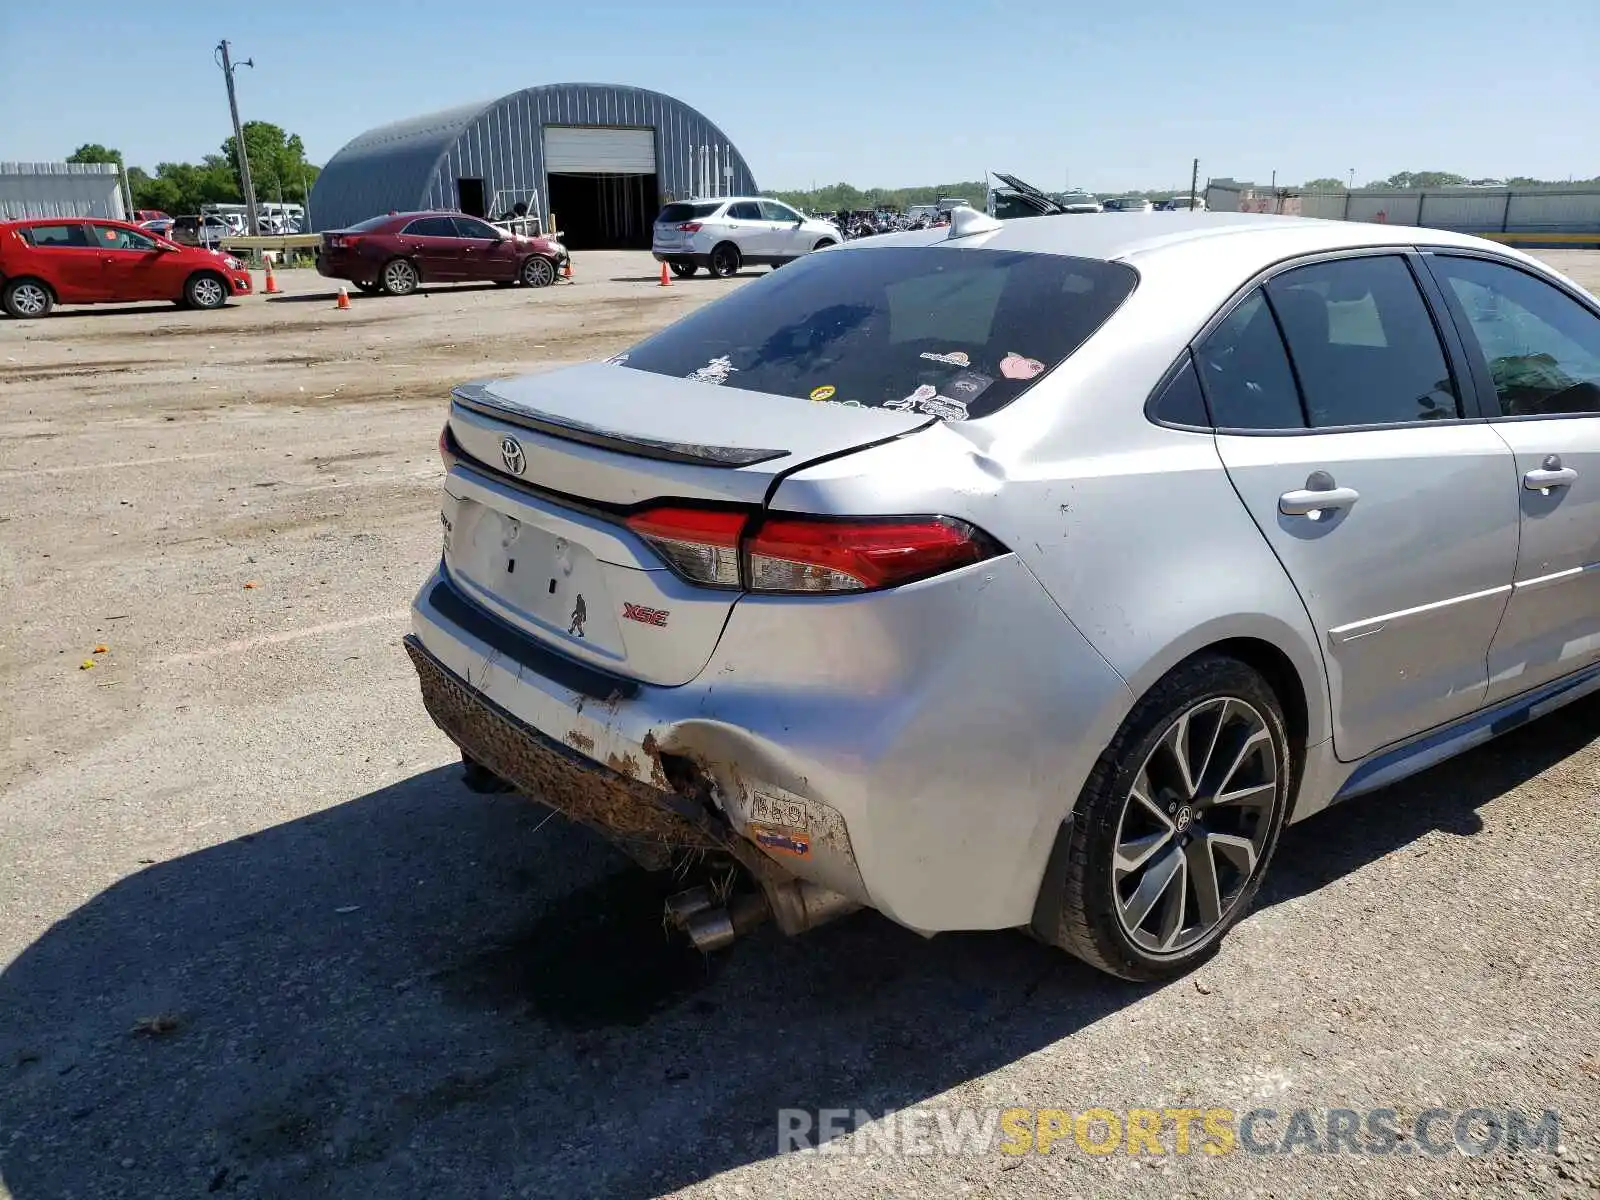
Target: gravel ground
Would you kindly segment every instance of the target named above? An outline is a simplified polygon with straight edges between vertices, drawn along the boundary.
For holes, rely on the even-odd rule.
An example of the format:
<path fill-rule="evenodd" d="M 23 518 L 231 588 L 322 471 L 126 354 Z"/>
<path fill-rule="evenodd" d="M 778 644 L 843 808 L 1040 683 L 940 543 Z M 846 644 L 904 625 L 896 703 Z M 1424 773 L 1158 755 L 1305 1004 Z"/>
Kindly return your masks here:
<path fill-rule="evenodd" d="M 766 931 L 709 961 L 661 936 L 658 885 L 598 841 L 528 802 L 461 789 L 451 747 L 424 717 L 399 639 L 409 598 L 438 551 L 435 439 L 449 382 L 608 354 L 741 281 L 656 287 L 647 255 L 580 254 L 577 281 L 543 292 L 456 287 L 334 311 L 326 280 L 286 271 L 286 293 L 203 315 L 150 306 L 79 311 L 0 328 L 0 1198 L 457 1195 L 461 1197 L 1221 1195 L 1592 1195 L 1600 1191 L 1600 979 L 1595 950 L 1600 881 L 1581 847 L 1600 839 L 1600 700 L 1584 703 L 1398 787 L 1329 812 L 1287 832 L 1257 911 L 1198 975 L 1158 989 L 1119 985 L 1013 933 L 919 938 L 867 913 L 790 942 Z M 1069 1135 L 1048 1154 L 952 1153 L 884 1153 L 901 1119 L 875 1122 L 823 1153 L 778 1153 L 778 1110 L 840 1108 L 871 1115 L 926 1109 L 1193 1107 L 1278 1110 L 1280 1139 L 1291 1110 L 1392 1108 L 1402 1129 L 1429 1107 L 1559 1112 L 1560 1151 L 1432 1155 L 1408 1137 L 1389 1154 L 1088 1154 Z M 1600 253 L 1548 256 L 1600 289 Z"/>

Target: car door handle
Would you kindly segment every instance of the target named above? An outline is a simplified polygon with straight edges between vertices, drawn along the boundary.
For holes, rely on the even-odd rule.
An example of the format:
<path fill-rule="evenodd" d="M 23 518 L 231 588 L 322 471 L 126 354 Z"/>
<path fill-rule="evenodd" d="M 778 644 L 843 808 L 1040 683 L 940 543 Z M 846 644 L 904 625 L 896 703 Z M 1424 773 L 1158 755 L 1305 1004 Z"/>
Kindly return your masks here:
<path fill-rule="evenodd" d="M 1573 468 L 1557 466 L 1553 468 L 1547 467 L 1528 471 L 1523 477 L 1524 488 L 1531 491 L 1546 492 L 1554 488 L 1571 486 L 1578 480 L 1578 472 Z"/>
<path fill-rule="evenodd" d="M 1330 486 L 1319 488 L 1310 487 L 1287 492 L 1281 495 L 1279 501 L 1279 512 L 1288 516 L 1307 516 L 1314 512 L 1333 509 L 1348 509 L 1359 500 L 1359 492 L 1349 487 Z"/>

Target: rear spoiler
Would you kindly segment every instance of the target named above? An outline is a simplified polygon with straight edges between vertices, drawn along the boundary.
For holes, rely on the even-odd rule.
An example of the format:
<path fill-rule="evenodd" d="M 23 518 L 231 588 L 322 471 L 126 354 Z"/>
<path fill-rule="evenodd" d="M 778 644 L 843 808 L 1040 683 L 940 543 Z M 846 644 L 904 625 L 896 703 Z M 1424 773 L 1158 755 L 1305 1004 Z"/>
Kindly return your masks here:
<path fill-rule="evenodd" d="M 710 445 L 664 441 L 602 428 L 505 400 L 483 383 L 467 383 L 452 388 L 452 399 L 464 408 L 501 421 L 560 439 L 656 460 L 726 468 L 738 468 L 789 456 L 790 450 Z"/>

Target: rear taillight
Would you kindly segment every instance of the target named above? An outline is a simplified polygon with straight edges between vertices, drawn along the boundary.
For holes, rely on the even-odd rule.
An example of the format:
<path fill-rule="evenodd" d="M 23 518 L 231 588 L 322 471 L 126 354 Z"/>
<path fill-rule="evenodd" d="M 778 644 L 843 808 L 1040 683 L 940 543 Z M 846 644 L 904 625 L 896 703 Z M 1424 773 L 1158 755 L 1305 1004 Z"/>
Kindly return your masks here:
<path fill-rule="evenodd" d="M 449 423 L 445 422 L 438 439 L 438 451 L 446 473 L 455 466 L 458 460 L 459 454 Z"/>
<path fill-rule="evenodd" d="M 328 244 L 330 249 L 354 249 L 361 241 L 360 236 L 329 235 Z"/>
<path fill-rule="evenodd" d="M 1000 551 L 991 540 L 967 523 L 944 517 L 853 520 L 770 519 L 763 523 L 746 545 L 749 588 L 753 591 L 828 593 L 874 590 L 908 582 L 989 558 Z"/>
<path fill-rule="evenodd" d="M 770 593 L 831 594 L 877 590 L 924 578 L 1002 554 L 1004 549 L 976 527 L 948 517 L 840 519 L 782 516 L 755 523 L 738 511 L 677 507 L 652 509 L 626 519 L 627 526 L 650 543 L 676 573 L 692 583 Z"/>
<path fill-rule="evenodd" d="M 626 525 L 650 544 L 676 572 L 688 581 L 706 586 L 740 587 L 739 546 L 746 518 L 744 512 L 682 508 L 656 508 L 626 518 Z"/>
<path fill-rule="evenodd" d="M 696 233 L 700 231 L 702 227 L 701 222 L 688 222 L 677 226 L 678 231 L 689 233 Z"/>

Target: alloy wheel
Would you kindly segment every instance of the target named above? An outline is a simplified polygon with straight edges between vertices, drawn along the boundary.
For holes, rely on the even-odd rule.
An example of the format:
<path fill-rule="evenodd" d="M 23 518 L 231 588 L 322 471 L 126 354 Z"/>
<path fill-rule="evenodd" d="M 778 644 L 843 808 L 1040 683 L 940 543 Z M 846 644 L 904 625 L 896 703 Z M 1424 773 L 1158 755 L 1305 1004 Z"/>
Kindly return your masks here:
<path fill-rule="evenodd" d="M 1113 902 L 1125 936 L 1147 953 L 1176 954 L 1196 945 L 1226 921 L 1263 859 L 1282 791 L 1278 749 L 1262 713 L 1238 697 L 1213 697 L 1191 706 L 1172 722 L 1143 762 L 1125 799 L 1116 834 L 1112 875 Z"/>
<path fill-rule="evenodd" d="M 393 294 L 401 295 L 409 293 L 415 288 L 417 280 L 415 269 L 405 259 L 395 259 L 384 268 L 384 288 Z"/>
<path fill-rule="evenodd" d="M 221 283 L 214 278 L 206 277 L 195 281 L 192 290 L 193 300 L 199 307 L 208 309 L 222 306 L 226 298 L 226 294 Z"/>
<path fill-rule="evenodd" d="M 527 287 L 540 288 L 549 286 L 555 281 L 555 269 L 552 263 L 547 259 L 536 256 L 528 260 L 523 269 L 523 281 Z"/>
<path fill-rule="evenodd" d="M 14 286 L 11 295 L 11 302 L 18 314 L 29 317 L 37 316 L 47 311 L 49 306 L 49 295 L 41 285 L 25 282 Z"/>

